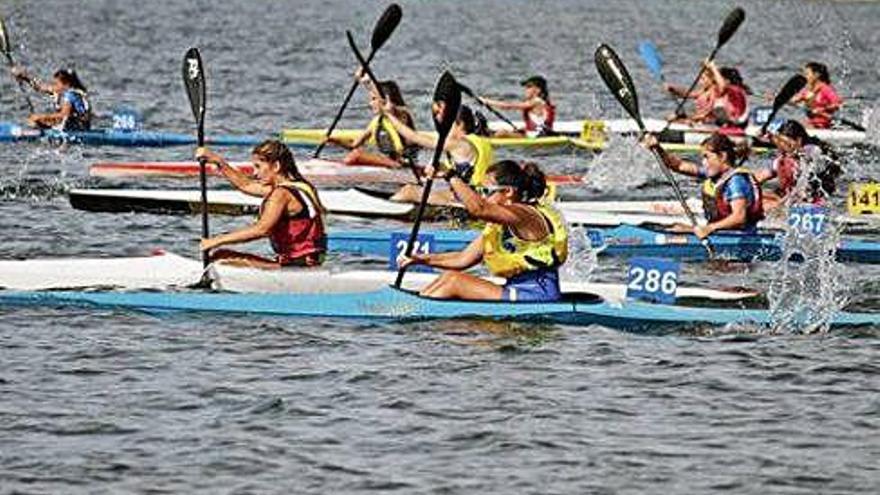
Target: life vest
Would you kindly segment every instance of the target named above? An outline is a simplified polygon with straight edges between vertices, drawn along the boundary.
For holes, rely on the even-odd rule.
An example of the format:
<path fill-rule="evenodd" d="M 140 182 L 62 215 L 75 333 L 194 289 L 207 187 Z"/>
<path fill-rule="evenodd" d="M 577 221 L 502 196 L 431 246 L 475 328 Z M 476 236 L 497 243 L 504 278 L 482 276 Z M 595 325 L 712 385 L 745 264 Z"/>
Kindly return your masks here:
<path fill-rule="evenodd" d="M 818 112 L 826 112 L 831 107 L 842 105 L 842 100 L 835 90 L 830 84 L 823 82 L 819 82 L 815 90 L 804 89 L 808 111 L 808 122 L 811 127 L 820 128 L 830 128 L 832 123 L 831 118 L 817 113 Z"/>
<path fill-rule="evenodd" d="M 473 134 L 469 134 L 464 137 L 468 142 L 474 148 L 475 156 L 471 162 L 465 161 L 457 162 L 453 161 L 451 155 L 447 152 L 447 165 L 457 170 L 459 175 L 464 179 L 468 181 L 471 186 L 477 186 L 481 185 L 488 169 L 494 162 L 494 151 L 488 138 Z"/>
<path fill-rule="evenodd" d="M 761 189 L 751 172 L 745 166 L 731 169 L 725 173 L 715 182 L 710 178 L 705 179 L 702 186 L 702 201 L 706 219 L 711 223 L 716 222 L 731 215 L 732 209 L 724 194 L 726 185 L 733 176 L 740 174 L 747 176 L 753 192 L 753 203 L 748 206 L 746 214 L 746 227 L 755 225 L 764 218 Z"/>
<path fill-rule="evenodd" d="M 521 240 L 506 226 L 489 222 L 482 231 L 483 249 L 483 261 L 490 273 L 498 277 L 509 278 L 529 271 L 559 267 L 568 257 L 568 232 L 566 223 L 560 212 L 550 205 L 537 204 L 533 207 L 544 217 L 550 233 L 543 239 L 535 241 Z"/>
<path fill-rule="evenodd" d="M 553 134 L 553 127 L 555 120 L 555 105 L 548 101 L 544 101 L 544 116 L 542 121 L 536 117 L 530 110 L 522 110 L 522 117 L 525 124 L 525 130 L 528 135 L 541 136 Z"/>
<path fill-rule="evenodd" d="M 292 217 L 286 214 L 271 230 L 269 237 L 272 248 L 277 255 L 278 262 L 283 265 L 290 264 L 296 260 L 311 255 L 320 255 L 326 252 L 327 242 L 320 203 L 316 191 L 304 182 L 293 182 L 278 186 L 288 189 L 303 205 L 302 210 Z M 269 195 L 267 195 L 260 209 L 261 215 Z"/>
<path fill-rule="evenodd" d="M 401 137 L 390 121 L 379 114 L 371 120 L 367 128 L 370 133 L 368 144 L 375 147 L 384 154 L 396 159 L 404 154 L 405 145 Z"/>
<path fill-rule="evenodd" d="M 716 117 L 717 119 L 716 124 L 722 128 L 718 132 L 727 135 L 743 135 L 745 128 L 748 124 L 749 111 L 747 94 L 744 88 L 736 85 L 728 85 L 724 94 L 715 100 L 714 107 L 717 111 Z"/>
<path fill-rule="evenodd" d="M 800 167 L 798 161 L 793 157 L 786 154 L 779 154 L 774 160 L 773 165 L 773 169 L 776 174 L 779 185 L 778 192 L 780 196 L 785 196 L 795 188 L 797 181 L 797 175 Z"/>
<path fill-rule="evenodd" d="M 58 130 L 67 131 L 86 131 L 90 130 L 91 114 L 91 110 L 86 93 L 80 90 L 70 88 L 57 96 L 56 105 L 60 110 L 65 101 L 69 102 L 71 106 L 71 113 L 57 127 Z"/>

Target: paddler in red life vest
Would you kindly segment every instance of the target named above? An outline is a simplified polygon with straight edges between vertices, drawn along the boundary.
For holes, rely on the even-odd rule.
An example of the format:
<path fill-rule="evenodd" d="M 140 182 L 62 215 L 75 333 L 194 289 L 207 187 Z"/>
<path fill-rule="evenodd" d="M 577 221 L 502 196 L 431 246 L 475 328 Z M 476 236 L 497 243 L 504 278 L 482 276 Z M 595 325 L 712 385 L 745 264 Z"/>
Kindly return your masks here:
<path fill-rule="evenodd" d="M 668 153 L 660 147 L 655 136 L 649 134 L 641 141 L 647 149 L 656 148 L 668 168 L 681 174 L 696 177 L 702 180 L 702 197 L 704 210 L 708 223 L 703 226 L 690 227 L 697 236 L 702 239 L 719 230 L 740 230 L 748 232 L 756 231 L 758 222 L 764 218 L 761 190 L 752 173 L 744 167 L 735 167 L 736 147 L 729 137 L 716 133 L 702 141 L 700 151 L 703 164 L 697 164 Z"/>
<path fill-rule="evenodd" d="M 367 76 L 362 76 L 360 70 L 356 74 L 370 94 L 369 104 L 374 116 L 363 133 L 351 143 L 332 137 L 325 141 L 350 149 L 343 160 L 346 165 L 363 165 L 390 168 L 411 168 L 417 162 L 420 147 L 400 135 L 396 129 L 383 117 L 383 101 L 379 93 Z M 393 81 L 380 81 L 381 88 L 389 101 L 389 112 L 409 127 L 415 129 L 414 120 L 406 105 L 398 85 Z M 365 150 L 368 145 L 379 153 Z"/>
<path fill-rule="evenodd" d="M 239 230 L 202 240 L 200 246 L 203 251 L 211 251 L 211 259 L 232 265 L 271 269 L 289 266 L 308 267 L 319 265 L 323 262 L 327 244 L 323 219 L 323 207 L 319 199 L 316 188 L 301 175 L 296 166 L 293 155 L 287 146 L 276 140 L 268 140 L 253 148 L 252 157 L 257 179 L 252 178 L 234 168 L 221 156 L 206 148 L 199 148 L 196 153 L 196 159 L 203 158 L 209 163 L 215 164 L 232 185 L 245 194 L 264 198 L 258 219 L 253 225 Z M 247 242 L 267 236 L 276 255 L 274 259 L 215 247 Z"/>
<path fill-rule="evenodd" d="M 446 167 L 438 173 L 448 180 L 451 188 L 472 217 L 486 223 L 481 235 L 471 242 L 463 251 L 433 254 L 413 254 L 411 258 L 402 257 L 398 260 L 401 266 L 420 264 L 442 269 L 442 274 L 421 291 L 422 296 L 441 299 L 548 302 L 560 300 L 558 268 L 567 258 L 567 227 L 561 215 L 555 208 L 539 201 L 545 195 L 546 181 L 543 173 L 532 163 L 522 165 L 517 162 L 506 160 L 489 166 L 483 186 L 475 188 L 456 174 L 455 168 Z M 464 271 L 476 265 L 481 261 L 492 275 L 507 280 L 501 285 Z"/>
<path fill-rule="evenodd" d="M 668 120 L 688 124 L 697 124 L 708 123 L 711 119 L 716 97 L 716 84 L 714 76 L 704 69 L 700 75 L 697 87 L 691 92 L 687 94 L 687 88 L 673 85 L 668 83 L 664 83 L 664 89 L 671 94 L 679 98 L 686 98 L 694 100 L 694 112 L 690 115 L 683 113 L 676 115 L 670 115 Z"/>
<path fill-rule="evenodd" d="M 775 191 L 764 193 L 763 204 L 765 211 L 776 208 L 784 204 L 795 191 L 802 169 L 801 164 L 806 160 L 812 161 L 816 168 L 807 179 L 807 190 L 800 196 L 792 199 L 798 202 L 811 202 L 815 204 L 823 204 L 828 196 L 832 195 L 836 188 L 836 179 L 842 173 L 836 153 L 825 143 L 815 137 L 809 136 L 805 128 L 797 121 L 787 119 L 770 138 L 778 151 L 765 167 L 755 172 L 755 177 L 760 185 L 773 179 L 778 179 L 778 186 Z"/>
<path fill-rule="evenodd" d="M 482 102 L 494 108 L 506 110 L 517 110 L 521 111 L 525 128 L 521 130 L 513 130 L 507 129 L 494 132 L 495 137 L 534 137 L 554 135 L 553 125 L 555 121 L 556 109 L 555 105 L 551 102 L 546 79 L 541 76 L 536 75 L 522 81 L 521 84 L 524 88 L 524 99 L 520 101 L 505 101 L 480 97 Z"/>
<path fill-rule="evenodd" d="M 461 105 L 457 118 L 451 129 L 444 145 L 447 161 L 457 169 L 459 175 L 473 185 L 480 185 L 493 158 L 493 151 L 488 139 L 474 134 L 476 126 L 474 115 L 469 106 Z M 433 151 L 437 141 L 437 134 L 419 134 L 389 111 L 384 112 L 386 118 L 405 139 L 423 148 Z M 391 199 L 395 201 L 416 203 L 421 200 L 422 186 L 409 184 L 402 187 Z M 432 205 L 447 205 L 455 203 L 455 198 L 450 190 L 440 190 L 435 188 L 431 193 L 428 202 Z M 444 102 L 433 102 L 432 111 L 435 116 L 442 115 Z"/>
<path fill-rule="evenodd" d="M 26 83 L 37 93 L 52 95 L 57 111 L 50 113 L 34 113 L 28 117 L 28 124 L 32 127 L 44 129 L 51 128 L 63 131 L 88 131 L 91 127 L 91 108 L 88 98 L 87 90 L 75 71 L 67 69 L 61 69 L 55 72 L 51 83 L 44 83 L 30 74 L 22 67 L 16 66 L 11 69 L 13 76 L 17 79 Z"/>
<path fill-rule="evenodd" d="M 791 104 L 803 104 L 806 108 L 808 115 L 805 125 L 815 128 L 830 128 L 833 116 L 843 105 L 843 101 L 831 84 L 829 71 L 826 65 L 816 62 L 809 62 L 804 67 L 802 73 L 807 81 L 807 86 L 791 100 Z"/>

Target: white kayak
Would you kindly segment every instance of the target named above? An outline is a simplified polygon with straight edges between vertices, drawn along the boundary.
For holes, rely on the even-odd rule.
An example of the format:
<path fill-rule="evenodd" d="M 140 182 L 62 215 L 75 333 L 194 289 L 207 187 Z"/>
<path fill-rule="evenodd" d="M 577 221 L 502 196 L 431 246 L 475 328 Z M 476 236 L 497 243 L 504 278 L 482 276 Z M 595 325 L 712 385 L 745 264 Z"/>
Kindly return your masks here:
<path fill-rule="evenodd" d="M 0 260 L 0 289 L 15 290 L 107 289 L 133 290 L 138 289 L 162 290 L 187 287 L 200 280 L 203 271 L 201 262 L 171 253 L 161 251 L 149 256 L 109 258 L 71 258 L 16 260 Z M 374 291 L 394 283 L 396 272 L 376 270 L 337 270 L 327 268 L 266 270 L 236 267 L 213 263 L 209 269 L 214 289 L 242 293 L 328 294 Z M 626 297 L 626 285 L 617 284 L 562 281 L 561 287 L 564 292 L 596 294 L 609 301 L 623 301 Z M 708 299 L 722 301 L 735 301 L 756 297 L 756 292 L 737 290 L 721 290 L 679 286 L 677 292 L 678 297 Z M 408 272 L 404 279 L 404 288 L 418 291 L 438 275 L 430 273 Z"/>
<path fill-rule="evenodd" d="M 114 212 L 185 213 L 195 213 L 201 211 L 201 192 L 197 190 L 102 189 L 72 189 L 68 195 L 73 208 L 89 211 Z M 398 218 L 409 218 L 415 210 L 414 205 L 394 202 L 379 198 L 354 189 L 326 190 L 320 192 L 321 202 L 333 214 L 367 217 Z M 207 194 L 210 212 L 225 214 L 257 214 L 263 198 L 247 195 L 235 190 L 209 190 Z"/>

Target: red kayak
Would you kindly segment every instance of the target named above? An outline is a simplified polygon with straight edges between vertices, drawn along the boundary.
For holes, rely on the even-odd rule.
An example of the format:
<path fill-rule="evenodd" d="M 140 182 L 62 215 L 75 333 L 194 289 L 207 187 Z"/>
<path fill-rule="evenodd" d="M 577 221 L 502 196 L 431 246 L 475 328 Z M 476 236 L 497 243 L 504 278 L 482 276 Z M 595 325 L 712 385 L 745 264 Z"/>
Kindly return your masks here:
<path fill-rule="evenodd" d="M 379 167 L 358 165 L 347 165 L 341 162 L 317 159 L 311 159 L 297 163 L 300 171 L 310 180 L 316 183 L 383 183 L 400 184 L 414 182 L 413 172 L 407 169 L 388 169 Z M 199 163 L 193 162 L 102 162 L 93 164 L 89 169 L 89 175 L 99 177 L 136 177 L 140 176 L 163 177 L 191 177 L 199 174 Z M 580 185 L 586 183 L 585 177 L 570 175 L 552 175 L 547 178 L 556 185 Z M 255 171 L 251 162 L 232 162 L 232 166 L 246 174 L 252 175 Z M 217 167 L 209 164 L 206 171 L 211 175 L 219 175 Z"/>

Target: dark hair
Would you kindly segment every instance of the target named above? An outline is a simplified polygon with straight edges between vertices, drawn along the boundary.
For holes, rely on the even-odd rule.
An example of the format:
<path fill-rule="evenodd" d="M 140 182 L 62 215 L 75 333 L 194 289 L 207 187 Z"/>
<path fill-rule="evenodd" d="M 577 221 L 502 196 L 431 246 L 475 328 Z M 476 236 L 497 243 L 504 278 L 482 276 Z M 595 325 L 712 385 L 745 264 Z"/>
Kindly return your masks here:
<path fill-rule="evenodd" d="M 721 75 L 729 84 L 741 87 L 748 94 L 752 94 L 751 89 L 745 84 L 743 79 L 738 69 L 731 67 L 723 67 L 719 69 Z"/>
<path fill-rule="evenodd" d="M 278 162 L 281 168 L 281 172 L 295 181 L 306 183 L 311 189 L 317 193 L 317 188 L 301 174 L 295 162 L 295 158 L 289 147 L 280 141 L 275 139 L 267 139 L 252 149 L 252 153 L 271 163 Z M 319 198 L 317 207 L 323 211 L 325 209 Z"/>
<path fill-rule="evenodd" d="M 546 177 L 535 162 L 526 162 L 522 164 L 512 160 L 502 160 L 495 163 L 488 168 L 487 173 L 493 175 L 498 185 L 513 187 L 517 192 L 519 199 L 524 203 L 535 203 L 544 196 L 546 189 Z"/>
<path fill-rule="evenodd" d="M 534 86 L 538 88 L 540 92 L 540 97 L 545 100 L 549 100 L 549 91 L 546 79 L 542 76 L 534 75 L 520 82 L 522 86 Z"/>
<path fill-rule="evenodd" d="M 843 173 L 839 162 L 840 158 L 837 152 L 827 143 L 813 136 L 810 136 L 802 124 L 794 120 L 787 120 L 779 127 L 778 134 L 801 141 L 801 145 L 811 145 L 818 146 L 825 158 L 824 167 L 809 178 L 809 183 L 811 194 L 814 198 L 832 194 L 836 189 L 836 179 Z"/>
<path fill-rule="evenodd" d="M 75 89 L 83 92 L 87 92 L 85 85 L 81 81 L 74 69 L 59 69 L 54 73 L 53 77 L 57 78 L 67 85 Z"/>
<path fill-rule="evenodd" d="M 461 123 L 463 127 L 466 134 L 471 134 L 475 132 L 476 128 L 476 121 L 472 110 L 467 105 L 461 104 L 457 118 L 457 122 Z"/>
<path fill-rule="evenodd" d="M 714 153 L 718 154 L 725 153 L 728 163 L 734 164 L 739 157 L 741 151 L 738 151 L 734 142 L 726 135 L 718 133 L 714 133 L 702 141 L 701 146 L 705 147 Z"/>
<path fill-rule="evenodd" d="M 819 80 L 825 83 L 830 84 L 830 78 L 829 71 L 828 67 L 824 64 L 817 62 L 809 62 L 805 64 L 805 67 L 809 69 L 817 75 Z"/>
<path fill-rule="evenodd" d="M 777 131 L 778 134 L 800 141 L 802 145 L 814 145 L 820 148 L 824 154 L 835 160 L 838 160 L 838 155 L 831 145 L 814 136 L 811 136 L 800 122 L 788 119 L 782 124 Z"/>
<path fill-rule="evenodd" d="M 406 105 L 398 85 L 394 81 L 389 80 L 385 81 L 380 81 L 379 85 L 382 91 L 393 105 L 401 107 L 405 107 Z"/>

